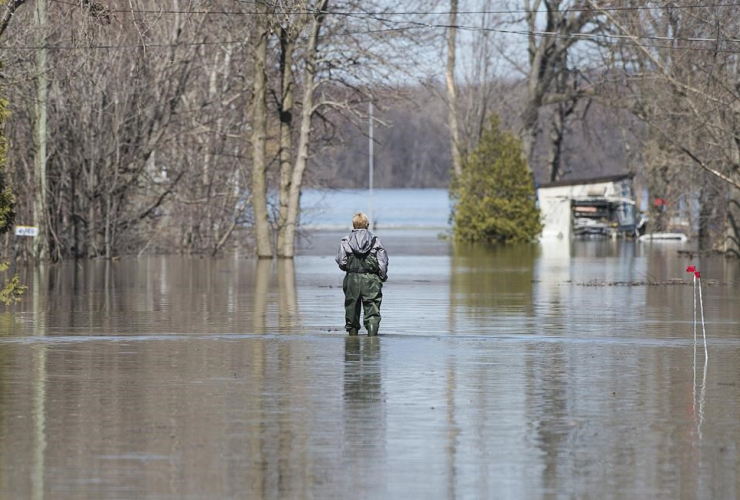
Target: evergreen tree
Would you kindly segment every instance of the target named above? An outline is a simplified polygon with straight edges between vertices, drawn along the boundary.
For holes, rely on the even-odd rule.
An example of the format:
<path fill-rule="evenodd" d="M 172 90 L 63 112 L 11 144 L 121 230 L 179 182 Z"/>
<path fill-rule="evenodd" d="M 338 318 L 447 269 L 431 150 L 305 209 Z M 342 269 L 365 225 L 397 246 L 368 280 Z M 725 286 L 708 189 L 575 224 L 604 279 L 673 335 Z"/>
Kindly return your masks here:
<path fill-rule="evenodd" d="M 3 133 L 4 129 L 4 123 L 8 116 L 7 103 L 5 99 L 0 98 L 0 234 L 6 234 L 13 226 L 15 215 L 15 201 L 10 187 L 7 185 L 5 172 L 6 164 L 6 155 L 7 143 Z"/>
<path fill-rule="evenodd" d="M 536 205 L 533 179 L 522 153 L 521 141 L 511 133 L 500 131 L 498 118 L 493 117 L 489 126 L 483 133 L 476 149 L 463 160 L 462 176 L 456 180 L 452 190 L 456 205 L 454 217 L 454 234 L 457 241 L 476 242 L 526 242 L 534 240 L 542 231 L 540 212 Z"/>
<path fill-rule="evenodd" d="M 6 182 L 6 177 L 5 173 L 7 142 L 4 135 L 4 123 L 9 115 L 7 107 L 7 100 L 0 98 L 0 234 L 5 234 L 13 228 L 15 216 L 15 202 L 12 191 Z M 6 279 L 3 287 L 0 291 L 0 302 L 8 304 L 18 301 L 26 288 L 25 286 L 20 284 L 17 274 L 10 279 Z M 9 266 L 7 262 L 0 262 L 0 272 L 6 272 Z"/>

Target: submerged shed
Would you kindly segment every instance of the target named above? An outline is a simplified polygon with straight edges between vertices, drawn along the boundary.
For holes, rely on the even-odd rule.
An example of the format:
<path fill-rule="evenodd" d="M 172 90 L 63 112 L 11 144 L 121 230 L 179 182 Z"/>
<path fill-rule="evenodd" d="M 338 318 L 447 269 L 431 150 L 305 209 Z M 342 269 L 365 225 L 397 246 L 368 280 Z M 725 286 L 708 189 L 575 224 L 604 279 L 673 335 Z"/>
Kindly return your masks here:
<path fill-rule="evenodd" d="M 635 200 L 631 173 L 587 179 L 561 181 L 540 185 L 537 190 L 538 201 L 544 221 L 542 239 L 569 238 L 585 235 L 615 236 L 621 234 L 634 234 L 636 229 Z"/>

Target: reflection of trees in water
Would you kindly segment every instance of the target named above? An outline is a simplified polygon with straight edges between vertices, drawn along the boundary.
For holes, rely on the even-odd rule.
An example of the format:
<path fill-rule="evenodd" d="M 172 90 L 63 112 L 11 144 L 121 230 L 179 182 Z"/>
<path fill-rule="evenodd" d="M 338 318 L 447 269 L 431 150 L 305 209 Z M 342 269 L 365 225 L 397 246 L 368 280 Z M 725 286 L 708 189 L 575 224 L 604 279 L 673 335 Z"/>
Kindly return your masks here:
<path fill-rule="evenodd" d="M 0 498 L 27 498 L 43 500 L 45 492 L 45 473 L 47 438 L 46 420 L 47 412 L 47 342 L 30 339 L 45 337 L 47 333 L 47 310 L 46 299 L 48 295 L 49 270 L 43 262 L 37 266 L 27 269 L 26 275 L 30 286 L 26 306 L 34 319 L 29 335 L 30 346 L 18 347 L 8 344 L 0 346 Z M 0 317 L 0 334 L 14 335 L 15 319 L 11 313 L 5 311 Z"/>
<path fill-rule="evenodd" d="M 454 249 L 451 260 L 450 287 L 450 330 L 454 335 L 472 327 L 477 333 L 486 332 L 502 327 L 521 328 L 522 321 L 534 317 L 533 296 L 533 277 L 535 261 L 539 254 L 539 248 L 534 245 L 457 245 Z M 447 496 L 453 498 L 457 488 L 458 464 L 457 452 L 460 430 L 456 413 L 455 396 L 458 378 L 471 377 L 479 381 L 477 385 L 480 389 L 477 399 L 481 414 L 476 418 L 475 431 L 478 435 L 485 435 L 488 419 L 484 409 L 494 405 L 488 398 L 496 399 L 496 392 L 489 392 L 491 378 L 499 376 L 497 365 L 486 362 L 480 363 L 474 373 L 458 371 L 455 359 L 449 358 L 446 377 L 447 385 L 446 398 L 448 407 L 447 422 L 447 467 L 448 471 Z M 489 493 L 488 472 L 482 470 L 480 476 L 480 490 Z M 474 452 L 486 457 L 490 451 L 486 442 L 482 439 Z"/>
<path fill-rule="evenodd" d="M 488 331 L 503 327 L 522 329 L 520 333 L 533 333 L 537 329 L 523 326 L 523 321 L 536 321 L 535 269 L 542 251 L 538 245 L 456 246 L 452 258 L 451 285 L 451 318 L 455 321 L 472 322 L 472 326 Z M 569 430 L 564 423 L 568 400 L 567 359 L 562 346 L 543 357 L 534 350 L 542 349 L 541 345 L 523 346 L 524 352 L 513 348 L 513 355 L 519 357 L 526 381 L 525 388 L 524 414 L 534 442 L 542 451 L 542 483 L 533 487 L 535 491 L 556 491 L 563 467 L 571 468 L 564 441 L 568 438 Z M 481 388 L 488 387 L 492 377 L 502 376 L 499 366 L 482 362 L 471 376 L 478 380 Z M 496 405 L 497 393 L 482 389 L 477 397 L 481 409 Z M 476 432 L 485 435 L 486 416 L 483 412 L 476 420 Z M 481 488 L 487 491 L 486 473 L 481 475 Z M 465 327 L 452 323 L 452 332 Z M 454 386 L 454 372 L 447 378 Z M 483 444 L 480 455 L 489 453 Z M 516 399 L 507 403 L 499 403 L 517 405 Z M 517 364 L 512 358 L 506 362 Z"/>
<path fill-rule="evenodd" d="M 295 330 L 299 321 L 295 269 L 293 260 L 247 260 L 236 257 L 209 259 L 173 256 L 150 256 L 136 260 L 130 259 L 118 261 L 85 261 L 49 267 L 37 278 L 38 271 L 28 268 L 21 269 L 22 280 L 29 285 L 28 298 L 17 306 L 16 311 L 31 311 L 30 298 L 36 286 L 45 305 L 38 311 L 59 330 L 120 333 L 172 332 L 211 333 L 277 330 L 289 332 Z"/>
<path fill-rule="evenodd" d="M 255 266 L 255 280 L 253 300 L 252 321 L 252 327 L 253 333 L 264 333 L 266 328 L 266 314 L 267 308 L 270 277 L 270 269 L 273 261 L 265 259 L 257 259 Z"/>
<path fill-rule="evenodd" d="M 272 343 L 259 337 L 249 343 L 249 349 L 239 357 L 249 365 L 249 381 L 252 389 L 245 394 L 234 394 L 235 398 L 246 398 L 244 403 L 250 414 L 246 442 L 233 441 L 234 456 L 243 457 L 246 449 L 250 458 L 247 471 L 238 466 L 234 475 L 235 484 L 244 483 L 246 491 L 255 493 L 255 497 L 269 497 L 271 492 L 295 492 L 304 490 L 310 478 L 310 454 L 307 448 L 308 424 L 305 420 L 286 418 L 293 412 L 308 405 L 306 395 L 295 381 L 307 379 L 303 364 L 294 362 L 297 355 L 303 357 L 301 347 L 292 342 Z M 287 332 L 296 327 L 298 321 L 295 270 L 293 260 L 278 260 L 276 265 L 271 260 L 259 259 L 254 264 L 253 287 L 249 292 L 252 296 L 252 333 L 262 333 L 275 330 Z M 274 396 L 265 398 L 265 392 Z"/>
<path fill-rule="evenodd" d="M 349 336 L 345 340 L 344 383 L 345 453 L 344 461 L 352 463 L 346 469 L 361 477 L 351 479 L 350 484 L 360 484 L 364 481 L 371 481 L 374 485 L 383 480 L 372 473 L 381 471 L 380 464 L 384 463 L 386 417 L 383 400 L 382 380 L 381 343 L 379 337 Z"/>
<path fill-rule="evenodd" d="M 298 310 L 294 261 L 293 259 L 280 259 L 277 266 L 278 278 L 279 326 L 282 331 L 288 331 L 296 326 L 298 321 Z"/>
<path fill-rule="evenodd" d="M 540 249 L 535 245 L 498 245 L 494 246 L 478 245 L 473 246 L 457 244 L 452 255 L 450 314 L 453 323 L 451 327 L 455 330 L 456 313 L 463 312 L 475 316 L 477 322 L 482 322 L 488 326 L 491 313 L 519 314 L 523 313 L 530 317 L 533 309 L 532 292 L 533 268 Z"/>
<path fill-rule="evenodd" d="M 456 382 L 457 366 L 455 355 L 450 355 L 447 359 L 445 393 L 445 399 L 447 411 L 446 416 L 446 462 L 447 474 L 447 498 L 455 498 L 457 486 L 457 458 L 458 442 L 461 431 L 457 421 L 457 407 L 456 403 L 457 381 Z"/>
<path fill-rule="evenodd" d="M 298 471 L 305 474 L 308 467 L 305 443 L 299 436 L 309 434 L 303 431 L 301 423 L 297 427 L 282 417 L 278 421 L 276 441 L 277 441 L 277 491 L 282 492 L 290 491 L 294 479 L 295 471 L 291 469 L 291 456 L 295 455 L 297 450 L 301 451 L 300 457 L 292 466 L 298 466 Z M 289 332 L 297 326 L 298 316 L 295 270 L 293 259 L 281 259 L 277 261 L 278 303 L 278 325 L 281 332 Z M 300 375 L 300 370 L 293 366 L 293 351 L 291 342 L 281 342 L 277 348 L 279 379 L 285 381 L 293 380 L 296 376 L 302 378 L 308 375 Z M 305 396 L 299 392 L 288 398 L 281 398 L 277 401 L 279 414 L 289 414 L 294 410 L 295 404 L 301 407 L 306 404 L 303 400 Z"/>
<path fill-rule="evenodd" d="M 270 293 L 277 291 L 277 328 L 283 332 L 289 332 L 298 326 L 298 309 L 296 287 L 295 269 L 293 260 L 281 259 L 277 261 L 277 266 L 274 266 L 272 261 L 264 259 L 258 259 L 255 264 L 252 321 L 253 333 L 264 333 L 268 328 L 273 327 L 275 318 L 267 314 L 274 305 L 275 295 Z M 276 291 L 272 281 L 272 271 L 278 272 L 276 278 L 277 286 Z"/>
<path fill-rule="evenodd" d="M 8 374 L 10 370 L 10 366 L 15 360 L 17 350 L 4 346 L 0 350 L 0 436 L 14 435 L 11 428 L 12 420 L 5 415 L 12 413 L 5 409 L 12 410 L 11 403 L 10 386 Z M 7 482 L 4 471 L 8 469 L 8 465 L 4 463 L 7 458 L 14 456 L 16 461 L 18 458 L 17 453 L 12 453 L 10 449 L 5 449 L 9 440 L 5 439 L 0 439 L 0 493 L 4 490 L 4 486 Z M 10 312 L 5 312 L 0 315 L 0 324 L 5 325 L 8 319 L 12 319 Z M 5 331 L 4 327 L 0 332 L 1 336 Z"/>
<path fill-rule="evenodd" d="M 568 360 L 565 345 L 559 344 L 543 353 L 541 345 L 527 345 L 526 370 L 528 383 L 526 385 L 525 413 L 529 421 L 528 426 L 532 435 L 532 440 L 542 452 L 543 465 L 540 488 L 548 492 L 566 491 L 565 485 L 559 485 L 560 478 L 573 477 L 577 470 L 574 463 L 577 455 L 568 444 L 577 428 L 573 426 L 569 427 L 566 421 L 572 409 L 567 408 L 570 394 L 570 377 Z"/>

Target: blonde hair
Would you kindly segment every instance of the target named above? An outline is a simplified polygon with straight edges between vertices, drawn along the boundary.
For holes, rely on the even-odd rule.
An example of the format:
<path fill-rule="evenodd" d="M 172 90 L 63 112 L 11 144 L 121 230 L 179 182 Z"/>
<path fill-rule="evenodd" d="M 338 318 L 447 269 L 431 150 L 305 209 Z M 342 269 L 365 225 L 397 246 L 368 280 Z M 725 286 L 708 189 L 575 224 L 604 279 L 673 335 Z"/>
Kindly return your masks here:
<path fill-rule="evenodd" d="M 367 215 L 361 212 L 359 212 L 353 216 L 352 222 L 353 226 L 353 229 L 367 229 L 369 226 L 369 221 Z"/>

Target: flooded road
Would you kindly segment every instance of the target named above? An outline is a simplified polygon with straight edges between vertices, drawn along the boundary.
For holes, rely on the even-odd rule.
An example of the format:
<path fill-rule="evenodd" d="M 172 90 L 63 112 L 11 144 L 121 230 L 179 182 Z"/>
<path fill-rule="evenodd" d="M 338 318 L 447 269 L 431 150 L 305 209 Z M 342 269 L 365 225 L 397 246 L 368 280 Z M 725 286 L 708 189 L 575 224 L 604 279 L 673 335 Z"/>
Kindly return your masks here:
<path fill-rule="evenodd" d="M 737 498 L 740 484 L 740 265 L 720 258 L 688 259 L 677 255 L 676 247 L 608 241 L 537 247 L 453 248 L 430 232 L 409 242 L 408 233 L 381 234 L 391 258 L 379 338 L 349 338 L 343 333 L 342 277 L 333 260 L 337 239 L 331 232 L 316 237 L 294 261 L 259 262 L 234 255 L 215 260 L 169 256 L 50 266 L 21 275 L 30 288 L 22 304 L 0 315 L 0 498 L 67 499 L 136 498 L 169 499 L 326 498 Z M 684 270 L 690 262 L 701 269 L 709 358 L 693 340 L 693 287 L 669 282 L 689 279 Z"/>

